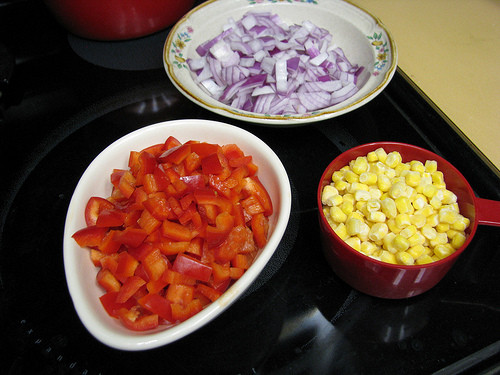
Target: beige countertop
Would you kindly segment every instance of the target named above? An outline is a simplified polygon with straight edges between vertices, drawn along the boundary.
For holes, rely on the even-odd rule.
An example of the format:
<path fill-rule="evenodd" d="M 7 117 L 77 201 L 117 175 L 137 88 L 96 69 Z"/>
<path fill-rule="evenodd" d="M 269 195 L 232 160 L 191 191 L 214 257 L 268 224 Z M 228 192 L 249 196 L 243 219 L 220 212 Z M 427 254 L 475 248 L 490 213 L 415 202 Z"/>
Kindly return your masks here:
<path fill-rule="evenodd" d="M 498 71 L 500 58 L 500 0 L 352 0 L 353 3 L 380 19 L 391 33 L 398 47 L 398 66 L 424 94 L 449 120 L 450 124 L 470 143 L 490 166 L 500 175 L 500 75 Z"/>

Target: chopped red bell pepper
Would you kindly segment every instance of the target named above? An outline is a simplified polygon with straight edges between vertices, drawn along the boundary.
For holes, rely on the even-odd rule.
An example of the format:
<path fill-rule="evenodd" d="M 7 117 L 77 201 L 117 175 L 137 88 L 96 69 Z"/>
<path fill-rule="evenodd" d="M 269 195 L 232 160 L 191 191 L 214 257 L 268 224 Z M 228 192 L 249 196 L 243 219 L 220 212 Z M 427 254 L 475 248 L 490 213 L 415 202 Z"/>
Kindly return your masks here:
<path fill-rule="evenodd" d="M 90 197 L 84 212 L 86 227 L 74 233 L 73 237 L 80 246 L 90 248 L 90 259 L 99 270 L 95 280 L 107 292 L 99 299 L 109 315 L 120 320 L 125 327 L 137 331 L 150 330 L 161 324 L 175 324 L 187 319 L 221 296 L 251 265 L 259 248 L 266 245 L 269 228 L 268 216 L 274 212 L 270 196 L 256 175 L 258 169 L 249 156 L 235 144 L 221 146 L 207 142 L 189 141 L 183 144 L 173 137 L 169 137 L 166 141 L 129 154 L 128 169 L 114 169 L 111 174 L 112 193 L 109 198 Z"/>

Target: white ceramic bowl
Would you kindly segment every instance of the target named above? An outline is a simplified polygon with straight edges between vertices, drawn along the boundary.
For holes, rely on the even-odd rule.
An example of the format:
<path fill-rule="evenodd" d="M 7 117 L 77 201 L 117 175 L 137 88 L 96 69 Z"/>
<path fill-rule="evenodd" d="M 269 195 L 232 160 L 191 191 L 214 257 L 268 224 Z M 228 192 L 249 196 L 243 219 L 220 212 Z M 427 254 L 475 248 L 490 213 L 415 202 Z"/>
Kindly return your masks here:
<path fill-rule="evenodd" d="M 203 3 L 186 14 L 172 29 L 164 45 L 163 62 L 168 76 L 174 85 L 188 98 L 202 107 L 221 115 L 241 120 L 269 125 L 294 125 L 323 120 L 349 112 L 367 103 L 380 93 L 390 81 L 396 71 L 397 61 L 397 51 L 396 46 L 389 32 L 378 19 L 352 4 L 338 0 L 289 0 L 285 1 L 267 0 L 212 0 Z M 200 58 L 195 49 L 202 43 L 218 35 L 230 17 L 237 21 L 248 11 L 277 13 L 286 24 L 299 24 L 307 20 L 327 30 L 332 34 L 334 43 L 342 49 L 351 63 L 366 67 L 358 86 L 360 90 L 352 97 L 336 105 L 301 115 L 277 115 L 259 114 L 235 109 L 214 99 L 194 81 L 186 62 L 187 58 Z"/>
<path fill-rule="evenodd" d="M 218 122 L 203 120 L 174 120 L 147 126 L 118 139 L 98 155 L 83 174 L 74 192 L 67 213 L 64 234 L 64 265 L 68 287 L 76 311 L 85 327 L 96 339 L 113 348 L 132 351 L 150 349 L 170 343 L 183 337 L 203 326 L 215 318 L 237 300 L 260 274 L 279 245 L 288 223 L 291 207 L 291 189 L 287 174 L 277 155 L 261 140 L 252 134 L 238 127 Z M 79 247 L 71 236 L 79 229 L 85 227 L 84 214 L 85 205 L 91 196 L 107 197 L 111 194 L 110 174 L 114 168 L 126 168 L 130 150 L 137 151 L 167 139 L 170 134 L 182 142 L 194 140 L 223 144 L 235 143 L 247 154 L 252 155 L 254 161 L 259 167 L 258 175 L 270 194 L 275 209 L 270 218 L 270 230 L 268 243 L 259 253 L 253 264 L 241 278 L 236 282 L 217 300 L 191 318 L 171 328 L 159 328 L 153 332 L 139 333 L 128 330 L 116 319 L 111 318 L 104 310 L 99 300 L 104 291 L 96 282 L 97 269 L 91 262 L 88 251 Z"/>

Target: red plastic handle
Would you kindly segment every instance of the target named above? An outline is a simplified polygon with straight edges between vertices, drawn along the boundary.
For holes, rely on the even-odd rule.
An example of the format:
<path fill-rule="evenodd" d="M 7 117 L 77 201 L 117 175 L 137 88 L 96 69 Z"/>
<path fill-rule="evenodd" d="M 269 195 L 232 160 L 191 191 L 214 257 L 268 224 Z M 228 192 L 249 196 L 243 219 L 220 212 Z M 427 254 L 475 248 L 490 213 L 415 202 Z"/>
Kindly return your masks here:
<path fill-rule="evenodd" d="M 500 201 L 491 200 L 475 197 L 475 204 L 477 209 L 478 219 L 478 224 L 488 225 L 493 226 L 500 226 Z"/>

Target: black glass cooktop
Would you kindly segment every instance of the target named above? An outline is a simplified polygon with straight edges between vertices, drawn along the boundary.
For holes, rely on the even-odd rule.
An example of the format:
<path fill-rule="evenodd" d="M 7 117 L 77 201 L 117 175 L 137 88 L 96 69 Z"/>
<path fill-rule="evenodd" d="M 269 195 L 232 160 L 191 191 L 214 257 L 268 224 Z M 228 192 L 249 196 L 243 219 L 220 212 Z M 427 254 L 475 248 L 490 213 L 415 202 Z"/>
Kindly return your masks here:
<path fill-rule="evenodd" d="M 14 61 L 13 69 L 1 87 L 0 147 L 2 166 L 0 216 L 0 320 L 2 355 L 0 373 L 11 374 L 408 374 L 483 374 L 500 372 L 500 228 L 480 226 L 472 243 L 445 278 L 436 287 L 421 296 L 402 300 L 383 300 L 361 294 L 342 282 L 327 266 L 320 249 L 315 193 L 322 171 L 333 158 L 350 147 L 373 141 L 401 141 L 424 147 L 442 155 L 462 171 L 479 197 L 500 200 L 500 176 L 408 82 L 400 70 L 384 92 L 364 107 L 340 117 L 300 127 L 284 128 L 242 123 L 207 112 L 187 100 L 172 87 L 161 65 L 162 38 L 169 30 L 137 41 L 106 45 L 78 39 L 58 27 L 39 1 L 13 1 L 0 3 L 0 41 L 5 61 Z M 79 177 L 95 156 L 117 138 L 151 123 L 184 118 L 202 118 L 226 122 L 246 129 L 263 139 L 283 161 L 294 191 L 291 219 L 276 258 L 244 296 L 209 325 L 173 344 L 145 352 L 127 352 L 110 349 L 93 338 L 80 323 L 67 290 L 62 260 L 62 234 L 67 207 Z M 141 48 L 143 53 L 131 62 L 130 48 Z"/>

